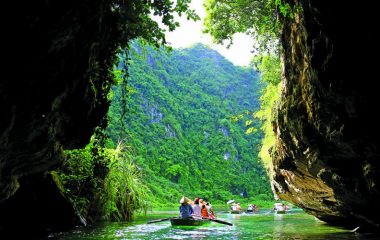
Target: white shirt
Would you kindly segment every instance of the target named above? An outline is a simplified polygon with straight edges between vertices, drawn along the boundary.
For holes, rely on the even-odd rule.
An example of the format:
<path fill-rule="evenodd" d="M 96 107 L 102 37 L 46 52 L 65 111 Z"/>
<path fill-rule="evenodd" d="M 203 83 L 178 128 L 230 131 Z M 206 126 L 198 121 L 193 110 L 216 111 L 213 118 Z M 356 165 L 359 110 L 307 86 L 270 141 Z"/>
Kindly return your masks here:
<path fill-rule="evenodd" d="M 201 216 L 201 206 L 200 208 L 199 204 L 194 204 L 193 209 L 194 215 L 197 216 Z"/>

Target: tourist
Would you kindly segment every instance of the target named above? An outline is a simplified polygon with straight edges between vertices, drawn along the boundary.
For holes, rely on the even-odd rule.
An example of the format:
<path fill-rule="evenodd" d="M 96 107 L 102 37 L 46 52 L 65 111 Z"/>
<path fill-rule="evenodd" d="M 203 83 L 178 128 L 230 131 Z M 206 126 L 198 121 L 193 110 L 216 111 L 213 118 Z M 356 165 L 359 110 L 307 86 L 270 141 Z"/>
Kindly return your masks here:
<path fill-rule="evenodd" d="M 254 210 L 254 208 L 252 204 L 250 204 L 247 209 L 247 212 L 253 212 Z"/>
<path fill-rule="evenodd" d="M 215 216 L 213 211 L 212 206 L 208 201 L 206 204 L 206 206 L 209 218 L 211 219 L 215 219 Z"/>
<path fill-rule="evenodd" d="M 240 203 L 237 203 L 236 209 L 237 211 L 241 211 L 241 208 Z"/>
<path fill-rule="evenodd" d="M 256 212 L 260 211 L 259 210 L 259 207 L 258 209 L 257 205 L 254 204 L 253 206 L 253 210 Z"/>
<path fill-rule="evenodd" d="M 194 201 L 193 210 L 194 217 L 195 216 L 201 217 L 201 208 L 199 204 L 200 199 L 198 198 L 197 197 Z"/>
<path fill-rule="evenodd" d="M 200 201 L 201 207 L 201 215 L 203 218 L 207 218 L 209 217 L 208 212 L 206 207 L 206 203 L 205 201 L 201 199 Z"/>
<path fill-rule="evenodd" d="M 188 204 L 189 200 L 188 198 L 184 196 L 180 201 L 180 205 L 181 204 L 179 208 L 180 212 L 180 218 L 186 218 L 191 217 L 191 216 L 193 213 L 193 208 Z"/>
<path fill-rule="evenodd" d="M 231 210 L 233 211 L 237 211 L 237 207 L 236 203 L 233 203 L 231 206 Z"/>

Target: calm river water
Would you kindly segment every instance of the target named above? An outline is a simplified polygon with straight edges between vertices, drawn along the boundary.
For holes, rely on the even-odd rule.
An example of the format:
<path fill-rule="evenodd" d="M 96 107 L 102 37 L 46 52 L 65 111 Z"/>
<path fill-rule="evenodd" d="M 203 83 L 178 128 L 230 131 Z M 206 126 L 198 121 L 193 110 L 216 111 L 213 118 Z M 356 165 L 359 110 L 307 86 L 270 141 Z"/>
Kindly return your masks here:
<path fill-rule="evenodd" d="M 197 227 L 172 227 L 169 221 L 165 221 L 152 224 L 145 224 L 149 220 L 164 218 L 178 215 L 177 211 L 162 211 L 150 213 L 146 216 L 139 216 L 131 223 L 102 223 L 92 228 L 79 228 L 73 231 L 59 234 L 54 236 L 50 236 L 49 239 L 69 240 L 80 239 L 92 240 L 99 239 L 298 239 L 298 240 L 311 239 L 379 239 L 375 237 L 351 232 L 347 230 L 329 226 L 298 209 L 293 209 L 285 215 L 276 215 L 269 210 L 262 210 L 257 214 L 241 214 L 235 215 L 221 212 L 217 214 L 218 218 L 228 221 L 235 225 L 230 226 L 213 222 Z"/>

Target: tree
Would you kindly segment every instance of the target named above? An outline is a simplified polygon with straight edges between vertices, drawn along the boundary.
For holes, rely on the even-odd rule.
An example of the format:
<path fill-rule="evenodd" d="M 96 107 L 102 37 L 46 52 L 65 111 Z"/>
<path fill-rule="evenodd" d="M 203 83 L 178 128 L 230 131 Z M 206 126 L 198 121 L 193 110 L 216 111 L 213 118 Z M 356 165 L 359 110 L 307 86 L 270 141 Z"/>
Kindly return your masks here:
<path fill-rule="evenodd" d="M 280 24 L 278 17 L 276 5 L 280 0 L 238 0 L 234 1 L 222 0 L 206 0 L 204 4 L 207 15 L 204 21 L 206 33 L 210 33 L 216 43 L 223 43 L 224 40 L 229 40 L 230 44 L 233 42 L 233 35 L 236 33 L 246 33 L 250 35 L 256 40 L 258 45 L 255 47 L 259 50 L 269 49 L 273 51 L 277 49 L 278 40 L 279 36 Z"/>
<path fill-rule="evenodd" d="M 170 0 L 155 0 L 151 1 L 131 0 L 113 0 L 111 7 L 118 15 L 120 28 L 123 30 L 122 43 L 127 44 L 131 39 L 140 38 L 159 47 L 159 45 L 163 45 L 166 43 L 165 34 L 166 30 L 159 26 L 159 25 L 152 17 L 151 13 L 155 16 L 159 16 L 164 26 L 168 28 L 169 31 L 174 31 L 180 24 L 175 20 L 174 15 L 176 13 L 180 16 L 184 13 L 188 19 L 199 20 L 199 17 L 194 10 L 189 9 L 190 0 L 177 0 L 175 3 Z"/>
<path fill-rule="evenodd" d="M 281 61 L 279 57 L 277 56 L 267 54 L 265 55 L 261 55 L 255 56 L 252 62 L 252 63 L 257 71 L 258 70 L 261 74 L 261 79 L 265 82 L 271 84 L 276 85 L 281 82 Z"/>
<path fill-rule="evenodd" d="M 270 149 L 274 146 L 275 141 L 275 137 L 272 126 L 273 118 L 273 110 L 280 95 L 281 83 L 281 62 L 279 57 L 271 55 L 261 55 L 254 58 L 253 63 L 261 72 L 261 78 L 267 85 L 263 91 L 262 95 L 260 98 L 260 110 L 254 112 L 253 117 L 259 119 L 262 123 L 260 128 L 264 133 L 264 137 L 262 140 L 259 156 L 264 164 L 268 172 L 270 173 L 273 171 L 272 166 L 272 161 L 271 157 L 269 153 Z"/>

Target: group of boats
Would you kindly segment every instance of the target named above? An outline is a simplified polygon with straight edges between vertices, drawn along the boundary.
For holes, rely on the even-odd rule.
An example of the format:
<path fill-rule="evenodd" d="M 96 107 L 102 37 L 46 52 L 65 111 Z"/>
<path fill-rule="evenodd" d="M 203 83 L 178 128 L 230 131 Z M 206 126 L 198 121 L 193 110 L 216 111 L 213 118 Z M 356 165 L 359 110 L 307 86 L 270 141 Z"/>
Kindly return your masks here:
<path fill-rule="evenodd" d="M 244 213 L 251 214 L 259 212 L 259 208 L 254 204 L 249 204 L 247 209 L 246 212 L 243 211 L 239 203 L 236 204 L 232 202 L 235 200 L 231 200 L 227 202 L 227 204 L 232 203 L 231 207 L 230 205 L 230 211 L 228 211 L 232 214 L 239 214 Z"/>
<path fill-rule="evenodd" d="M 275 203 L 274 206 L 273 210 L 275 214 L 284 214 L 289 210 L 287 206 L 283 203 Z M 257 207 L 253 207 L 255 208 L 249 208 L 244 212 L 243 210 L 239 209 L 235 209 L 231 208 L 231 209 L 229 212 L 229 213 L 234 214 L 243 214 L 241 213 L 251 214 L 258 213 L 259 211 Z"/>
<path fill-rule="evenodd" d="M 149 221 L 148 223 L 154 223 L 168 220 L 170 221 L 172 226 L 199 226 L 203 225 L 212 221 L 215 222 L 232 226 L 232 223 L 227 222 L 219 219 L 215 219 L 198 217 L 193 216 L 193 217 L 186 218 L 174 217 L 168 218 Z M 275 203 L 274 206 L 273 211 L 274 209 L 275 214 L 284 214 L 287 212 L 288 208 L 284 203 Z M 234 214 L 240 214 L 244 213 L 249 214 L 253 214 L 258 212 L 258 208 L 253 208 L 255 209 L 247 209 L 245 212 L 241 210 L 230 210 L 229 213 Z"/>
<path fill-rule="evenodd" d="M 249 210 L 245 211 L 239 210 L 230 210 L 229 213 L 234 214 L 243 214 L 241 213 L 251 214 L 258 213 L 258 211 Z"/>

